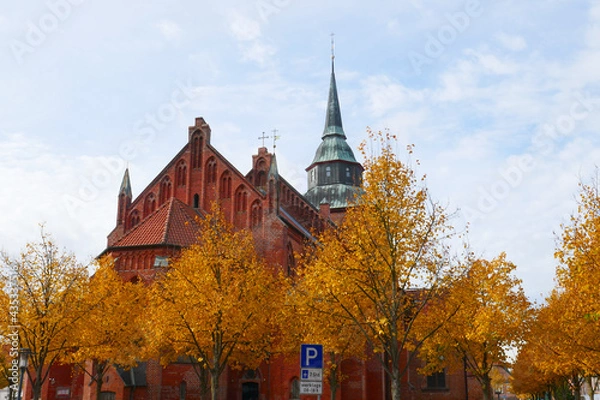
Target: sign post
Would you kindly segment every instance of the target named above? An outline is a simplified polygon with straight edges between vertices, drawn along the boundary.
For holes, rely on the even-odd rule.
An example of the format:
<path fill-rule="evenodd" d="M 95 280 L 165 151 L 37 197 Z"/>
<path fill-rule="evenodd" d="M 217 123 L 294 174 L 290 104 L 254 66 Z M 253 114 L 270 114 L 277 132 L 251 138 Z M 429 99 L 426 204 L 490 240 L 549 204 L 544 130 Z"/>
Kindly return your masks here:
<path fill-rule="evenodd" d="M 323 381 L 323 346 L 316 344 L 301 344 L 301 361 L 300 365 L 301 369 L 300 394 L 317 394 L 319 400 L 322 393 Z"/>

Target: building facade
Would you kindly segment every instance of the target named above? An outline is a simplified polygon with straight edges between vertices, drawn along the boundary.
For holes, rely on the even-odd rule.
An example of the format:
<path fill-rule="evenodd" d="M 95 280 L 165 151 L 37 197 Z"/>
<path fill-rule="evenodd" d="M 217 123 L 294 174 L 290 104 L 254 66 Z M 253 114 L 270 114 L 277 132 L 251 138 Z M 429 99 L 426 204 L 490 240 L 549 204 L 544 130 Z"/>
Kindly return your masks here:
<path fill-rule="evenodd" d="M 214 201 L 218 201 L 227 219 L 237 227 L 252 230 L 261 257 L 291 275 L 295 267 L 294 254 L 300 252 L 306 242 L 314 239 L 313 232 L 340 221 L 360 187 L 363 169 L 349 145 L 343 128 L 334 70 L 333 59 L 325 126 L 312 163 L 307 168 L 308 191 L 303 195 L 279 174 L 275 155 L 262 146 L 252 157 L 252 169 L 246 173 L 239 172 L 211 143 L 212 130 L 204 118 L 197 118 L 188 131 L 185 145 L 147 186 L 134 198 L 132 194 L 130 173 L 126 169 L 119 192 L 116 226 L 108 236 L 107 246 L 101 255 L 110 254 L 115 260 L 115 267 L 125 281 L 151 283 L 157 272 L 167 267 L 168 260 L 196 241 L 198 229 L 196 219 L 208 213 Z M 148 360 L 129 370 L 113 369 L 104 378 L 102 400 L 163 400 L 200 399 L 199 382 L 192 366 L 184 361 L 163 367 L 155 360 Z M 299 360 L 276 358 L 263 363 L 257 370 L 226 370 L 221 377 L 219 400 L 281 400 L 317 398 L 299 395 Z M 366 361 L 345 360 L 340 367 L 344 378 L 336 398 L 347 400 L 385 400 L 389 391 L 389 383 L 378 361 L 373 356 Z M 466 399 L 471 379 L 463 374 L 452 375 L 438 374 L 428 377 L 417 375 L 418 361 L 414 361 L 404 379 L 403 400 L 453 400 Z M 44 400 L 70 399 L 95 400 L 94 386 L 86 375 L 66 364 L 52 368 L 43 392 Z M 470 398 L 476 399 L 476 389 L 470 388 Z M 326 385 L 322 398 L 330 397 Z"/>

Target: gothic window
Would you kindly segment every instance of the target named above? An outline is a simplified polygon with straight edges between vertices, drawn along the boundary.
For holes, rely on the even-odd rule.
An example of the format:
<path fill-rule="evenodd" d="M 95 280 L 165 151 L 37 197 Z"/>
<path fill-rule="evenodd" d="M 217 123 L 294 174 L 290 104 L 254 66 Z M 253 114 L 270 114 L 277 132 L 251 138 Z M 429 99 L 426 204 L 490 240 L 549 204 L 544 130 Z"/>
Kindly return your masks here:
<path fill-rule="evenodd" d="M 196 193 L 193 198 L 193 208 L 197 209 L 198 207 L 199 209 L 199 195 Z"/>
<path fill-rule="evenodd" d="M 226 199 L 231 198 L 231 176 L 229 171 L 225 171 L 221 176 L 220 185 L 220 198 L 222 199 Z"/>
<path fill-rule="evenodd" d="M 179 186 L 184 186 L 186 185 L 187 175 L 187 166 L 185 161 L 184 160 L 180 160 L 176 167 L 176 185 Z"/>
<path fill-rule="evenodd" d="M 263 171 L 259 171 L 256 178 L 255 185 L 258 187 L 264 187 L 266 184 L 266 173 Z"/>
<path fill-rule="evenodd" d="M 196 169 L 201 168 L 202 164 L 203 139 L 200 133 L 194 133 L 192 140 L 192 147 L 191 151 L 192 161 L 192 168 Z"/>
<path fill-rule="evenodd" d="M 179 386 L 179 399 L 181 400 L 185 400 L 186 397 L 187 385 L 185 381 L 182 381 Z"/>
<path fill-rule="evenodd" d="M 169 176 L 165 176 L 161 182 L 160 186 L 159 197 L 159 205 L 161 205 L 165 203 L 171 196 L 171 194 L 172 184 L 170 179 Z"/>
<path fill-rule="evenodd" d="M 295 266 L 295 261 L 293 248 L 291 244 L 292 243 L 288 243 L 287 250 L 287 275 L 291 277 L 294 272 Z"/>
<path fill-rule="evenodd" d="M 235 196 L 234 208 L 236 212 L 242 212 L 246 211 L 248 194 L 245 188 L 242 184 L 236 191 Z"/>
<path fill-rule="evenodd" d="M 138 210 L 133 210 L 130 215 L 129 220 L 129 229 L 130 229 L 136 226 L 140 221 L 140 216 Z"/>
<path fill-rule="evenodd" d="M 252 227 L 259 226 L 262 222 L 262 206 L 259 200 L 257 200 L 252 203 L 251 212 L 251 221 Z"/>
<path fill-rule="evenodd" d="M 299 379 L 296 377 L 292 379 L 290 386 L 290 395 L 289 399 L 292 400 L 299 400 L 300 398 L 300 383 Z"/>
<path fill-rule="evenodd" d="M 445 389 L 446 387 L 446 376 L 445 371 L 440 371 L 442 372 L 437 372 L 427 376 L 427 388 L 430 389 Z"/>
<path fill-rule="evenodd" d="M 216 162 L 213 156 L 207 161 L 206 165 L 205 180 L 207 185 L 211 185 L 216 183 L 217 175 L 217 169 Z"/>
<path fill-rule="evenodd" d="M 154 193 L 149 193 L 146 197 L 144 203 L 144 217 L 145 217 L 152 213 L 156 208 L 156 199 Z"/>

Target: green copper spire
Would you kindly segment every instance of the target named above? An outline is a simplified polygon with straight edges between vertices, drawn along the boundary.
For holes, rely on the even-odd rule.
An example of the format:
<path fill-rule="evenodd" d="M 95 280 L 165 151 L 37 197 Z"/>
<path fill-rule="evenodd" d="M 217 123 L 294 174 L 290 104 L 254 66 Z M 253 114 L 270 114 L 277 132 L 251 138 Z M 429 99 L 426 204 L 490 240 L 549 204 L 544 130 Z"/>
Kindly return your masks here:
<path fill-rule="evenodd" d="M 325 125 L 322 137 L 324 138 L 330 135 L 340 135 L 345 139 L 346 137 L 343 128 L 340 108 L 337 90 L 334 67 L 334 57 L 332 54 L 332 66 L 328 102 L 326 116 Z"/>

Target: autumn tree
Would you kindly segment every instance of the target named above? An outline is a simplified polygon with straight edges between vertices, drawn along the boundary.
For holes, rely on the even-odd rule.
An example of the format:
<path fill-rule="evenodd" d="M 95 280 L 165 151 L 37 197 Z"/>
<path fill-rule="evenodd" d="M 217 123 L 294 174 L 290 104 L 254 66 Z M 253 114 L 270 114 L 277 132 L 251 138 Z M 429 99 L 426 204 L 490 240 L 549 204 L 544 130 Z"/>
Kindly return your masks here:
<path fill-rule="evenodd" d="M 82 299 L 82 305 L 89 310 L 77 323 L 77 336 L 73 342 L 74 351 L 67 354 L 63 359 L 68 362 L 72 362 L 80 366 L 89 375 L 96 388 L 96 398 L 99 399 L 105 374 L 113 365 L 128 368 L 136 365 L 137 360 L 142 357 L 141 352 L 144 346 L 144 336 L 142 332 L 142 324 L 140 320 L 145 309 L 144 299 L 145 289 L 143 285 L 123 281 L 114 268 L 113 261 L 111 257 L 105 257 L 97 261 L 97 269 L 93 276 L 89 278 L 89 283 Z M 86 362 L 91 362 L 91 371 L 85 366 Z"/>
<path fill-rule="evenodd" d="M 172 262 L 167 272 L 155 282 L 152 292 L 152 303 L 151 314 L 154 346 L 161 355 L 163 362 L 169 362 L 180 356 L 186 356 L 198 361 L 201 368 L 209 371 L 212 399 L 217 400 L 219 389 L 219 377 L 227 366 L 243 366 L 255 369 L 263 359 L 267 358 L 275 331 L 274 316 L 279 303 L 273 299 L 279 298 L 278 276 L 273 272 L 257 257 L 251 233 L 245 230 L 237 231 L 226 220 L 217 207 L 213 207 L 213 212 L 200 221 L 201 229 L 198 243 L 183 251 L 180 257 Z"/>
<path fill-rule="evenodd" d="M 435 318 L 439 315 L 453 314 L 451 322 L 441 327 L 432 340 L 423 346 L 421 353 L 428 364 L 423 370 L 432 372 L 445 367 L 454 370 L 462 369 L 465 364 L 468 372 L 474 376 L 482 386 L 484 399 L 493 400 L 492 370 L 495 366 L 508 364 L 507 351 L 520 345 L 526 332 L 531 311 L 531 306 L 521 286 L 521 281 L 513 276 L 516 266 L 507 260 L 505 254 L 501 254 L 492 260 L 478 259 L 469 260 L 467 273 L 455 282 L 449 290 L 432 305 L 429 314 Z"/>
<path fill-rule="evenodd" d="M 452 232 L 445 209 L 432 201 L 424 183 L 406 163 L 400 162 L 394 152 L 395 139 L 391 134 L 371 132 L 372 148 L 363 143 L 360 150 L 365 158 L 363 192 L 337 228 L 328 230 L 319 236 L 314 255 L 302 274 L 303 285 L 311 290 L 312 308 L 334 319 L 351 323 L 374 352 L 391 381 L 391 399 L 396 400 L 400 398 L 401 377 L 409 363 L 401 364 L 401 355 L 407 350 L 414 350 L 443 323 L 443 318 L 428 332 L 415 330 L 431 299 L 436 297 L 445 284 L 452 270 L 443 239 Z M 371 149 L 373 154 L 366 155 Z"/>
<path fill-rule="evenodd" d="M 81 304 L 88 280 L 88 269 L 76 261 L 74 255 L 59 249 L 51 237 L 42 228 L 40 241 L 36 243 L 28 243 L 18 258 L 14 258 L 6 254 L 2 253 L 0 270 L 3 282 L 14 281 L 18 287 L 18 319 L 20 347 L 30 348 L 29 367 L 27 373 L 32 384 L 34 400 L 40 400 L 42 385 L 48 377 L 50 367 L 58 361 L 70 351 L 74 336 L 78 333 L 75 329 L 77 323 L 88 311 Z M 8 304 L 1 304 L 1 309 L 9 309 Z M 11 322 L 3 319 L 4 325 Z M 6 332 L 7 328 L 3 326 L 1 331 Z"/>

